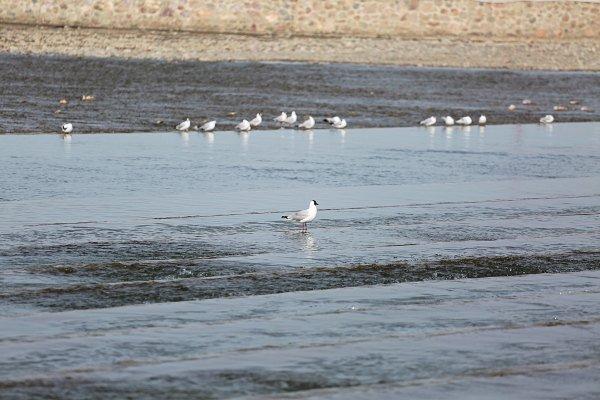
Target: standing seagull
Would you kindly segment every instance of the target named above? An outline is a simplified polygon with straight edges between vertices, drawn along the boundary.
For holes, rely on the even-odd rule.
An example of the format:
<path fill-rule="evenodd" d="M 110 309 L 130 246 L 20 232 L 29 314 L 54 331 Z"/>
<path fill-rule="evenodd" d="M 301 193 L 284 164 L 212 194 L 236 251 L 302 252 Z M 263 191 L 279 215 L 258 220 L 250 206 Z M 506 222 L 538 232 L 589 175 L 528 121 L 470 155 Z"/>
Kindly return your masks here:
<path fill-rule="evenodd" d="M 66 123 L 61 126 L 61 131 L 65 134 L 69 134 L 71 133 L 73 129 L 73 125 L 70 123 Z"/>
<path fill-rule="evenodd" d="M 540 119 L 540 123 L 545 124 L 550 124 L 554 121 L 554 117 L 551 115 L 546 115 Z"/>
<path fill-rule="evenodd" d="M 191 123 L 188 117 L 187 119 L 176 126 L 176 130 L 183 131 L 187 131 L 190 127 Z"/>
<path fill-rule="evenodd" d="M 434 116 L 432 116 L 420 122 L 420 125 L 429 126 L 435 125 L 436 121 L 436 117 Z"/>
<path fill-rule="evenodd" d="M 304 210 L 299 211 L 294 213 L 282 216 L 281 218 L 301 223 L 302 225 L 302 230 L 306 231 L 307 227 L 307 223 L 312 221 L 316 218 L 317 212 L 317 207 L 318 203 L 314 200 L 311 200 L 309 204 L 309 208 Z"/>
<path fill-rule="evenodd" d="M 315 124 L 315 121 L 313 117 L 311 116 L 309 116 L 305 121 L 298 125 L 298 128 L 303 129 L 309 130 L 313 128 Z"/>
<path fill-rule="evenodd" d="M 279 123 L 281 124 L 285 123 L 285 122 L 287 118 L 287 114 L 284 112 L 282 112 L 278 117 L 274 118 L 274 121 Z"/>
<path fill-rule="evenodd" d="M 453 118 L 450 116 L 445 116 L 447 117 L 442 117 L 442 119 L 444 122 L 446 126 L 453 126 L 455 122 Z"/>
<path fill-rule="evenodd" d="M 293 112 L 286 118 L 284 122 L 288 125 L 291 126 L 296 123 L 297 119 L 297 115 L 296 115 L 295 111 L 291 111 Z"/>
<path fill-rule="evenodd" d="M 245 119 L 237 125 L 236 124 L 235 129 L 242 131 L 249 131 L 251 130 L 251 126 L 249 122 Z"/>
<path fill-rule="evenodd" d="M 341 119 L 340 121 L 335 122 L 331 124 L 333 128 L 341 129 L 345 128 L 347 125 L 347 123 L 345 119 Z"/>
<path fill-rule="evenodd" d="M 485 115 L 482 115 L 480 116 L 478 121 L 479 125 L 485 125 L 487 123 L 487 119 Z"/>
<path fill-rule="evenodd" d="M 216 125 L 216 120 L 212 120 L 207 122 L 201 126 L 200 125 L 199 130 L 206 132 L 213 131 Z"/>
<path fill-rule="evenodd" d="M 262 117 L 261 113 L 257 113 L 255 118 L 249 121 L 249 122 L 252 127 L 256 127 L 260 125 L 262 122 Z"/>
<path fill-rule="evenodd" d="M 457 124 L 462 125 L 470 125 L 472 122 L 472 120 L 470 116 L 465 116 L 456 121 Z"/>

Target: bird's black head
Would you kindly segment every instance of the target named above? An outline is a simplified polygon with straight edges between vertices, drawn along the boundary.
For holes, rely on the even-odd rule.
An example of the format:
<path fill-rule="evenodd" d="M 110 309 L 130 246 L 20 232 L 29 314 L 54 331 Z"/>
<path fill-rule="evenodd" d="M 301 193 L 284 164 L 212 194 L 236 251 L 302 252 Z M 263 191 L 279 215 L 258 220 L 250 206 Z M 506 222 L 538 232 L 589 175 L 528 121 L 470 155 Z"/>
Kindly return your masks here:
<path fill-rule="evenodd" d="M 312 200 L 312 201 L 316 207 L 318 204 L 316 200 Z"/>

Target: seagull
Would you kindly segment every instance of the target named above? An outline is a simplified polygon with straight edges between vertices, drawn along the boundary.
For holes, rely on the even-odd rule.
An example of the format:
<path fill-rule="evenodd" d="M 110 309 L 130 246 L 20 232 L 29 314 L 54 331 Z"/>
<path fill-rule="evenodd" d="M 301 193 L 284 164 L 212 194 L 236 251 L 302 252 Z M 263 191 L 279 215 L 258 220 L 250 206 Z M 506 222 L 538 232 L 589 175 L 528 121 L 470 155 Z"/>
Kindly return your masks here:
<path fill-rule="evenodd" d="M 450 126 L 454 125 L 455 121 L 454 120 L 451 116 L 445 116 L 447 117 L 442 117 L 443 122 L 444 120 L 445 125 Z"/>
<path fill-rule="evenodd" d="M 305 231 L 307 227 L 307 223 L 313 221 L 317 214 L 317 207 L 318 203 L 314 200 L 311 200 L 309 204 L 309 208 L 304 210 L 299 211 L 294 213 L 282 216 L 281 218 L 301 223 L 303 231 Z"/>
<path fill-rule="evenodd" d="M 553 109 L 555 111 L 564 111 L 568 109 L 565 106 L 561 105 L 556 105 L 558 106 L 554 106 Z"/>
<path fill-rule="evenodd" d="M 249 122 L 252 127 L 256 127 L 260 125 L 262 122 L 262 117 L 261 113 L 257 113 L 255 118 L 249 121 Z"/>
<path fill-rule="evenodd" d="M 290 126 L 292 126 L 295 122 L 296 124 L 297 119 L 297 115 L 296 115 L 295 111 L 291 111 L 293 112 L 286 118 L 284 122 Z"/>
<path fill-rule="evenodd" d="M 342 129 L 346 127 L 347 125 L 347 123 L 345 119 L 341 119 L 339 122 L 335 122 L 331 124 L 331 126 L 338 129 Z"/>
<path fill-rule="evenodd" d="M 245 119 L 237 125 L 236 124 L 235 129 L 242 131 L 250 131 L 251 129 L 251 127 L 250 122 L 249 122 Z"/>
<path fill-rule="evenodd" d="M 323 120 L 331 125 L 334 125 L 332 124 L 337 123 L 341 122 L 341 119 L 337 116 L 335 116 L 333 117 L 326 118 Z"/>
<path fill-rule="evenodd" d="M 199 130 L 206 132 L 213 131 L 216 125 L 216 120 L 212 120 L 207 122 L 201 126 L 200 125 Z"/>
<path fill-rule="evenodd" d="M 315 121 L 313 117 L 311 116 L 309 116 L 305 121 L 298 125 L 298 128 L 305 129 L 309 130 L 313 128 L 315 124 Z"/>
<path fill-rule="evenodd" d="M 287 118 L 287 114 L 284 112 L 283 112 L 277 117 L 273 119 L 275 120 L 273 121 L 278 122 L 283 124 L 286 120 Z"/>
<path fill-rule="evenodd" d="M 523 101 L 522 99 L 522 104 L 525 105 L 531 105 L 532 103 L 533 102 L 529 99 L 524 99 Z"/>
<path fill-rule="evenodd" d="M 553 122 L 554 121 L 554 117 L 551 115 L 545 115 L 544 117 L 540 118 L 540 123 L 545 124 L 549 124 Z"/>
<path fill-rule="evenodd" d="M 482 115 L 480 116 L 478 121 L 479 125 L 485 125 L 487 123 L 487 119 L 485 115 Z"/>
<path fill-rule="evenodd" d="M 430 117 L 420 122 L 420 125 L 429 126 L 435 125 L 436 121 L 436 118 L 433 116 Z"/>
<path fill-rule="evenodd" d="M 187 131 L 190 127 L 191 123 L 188 117 L 187 119 L 176 126 L 176 129 L 180 131 Z"/>
<path fill-rule="evenodd" d="M 465 116 L 456 121 L 457 124 L 462 125 L 470 125 L 472 122 L 472 120 L 470 116 Z"/>
<path fill-rule="evenodd" d="M 71 133 L 73 129 L 73 125 L 70 123 L 66 123 L 61 126 L 61 131 L 65 134 L 69 134 Z"/>
<path fill-rule="evenodd" d="M 516 107 L 514 104 L 510 104 L 512 105 L 509 105 L 508 109 L 509 111 L 513 111 L 517 108 Z"/>

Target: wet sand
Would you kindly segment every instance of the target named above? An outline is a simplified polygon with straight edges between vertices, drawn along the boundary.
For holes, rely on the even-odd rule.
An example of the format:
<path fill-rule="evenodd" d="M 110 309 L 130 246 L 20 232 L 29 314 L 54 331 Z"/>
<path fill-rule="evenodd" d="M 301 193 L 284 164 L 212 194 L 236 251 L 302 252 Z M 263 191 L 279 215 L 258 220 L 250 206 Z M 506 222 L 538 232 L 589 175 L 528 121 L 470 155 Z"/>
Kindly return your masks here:
<path fill-rule="evenodd" d="M 188 116 L 197 124 L 208 118 L 218 119 L 217 130 L 230 130 L 243 118 L 252 118 L 255 113 L 263 111 L 265 122 L 262 129 L 275 128 L 272 118 L 284 110 L 295 110 L 301 117 L 310 114 L 318 118 L 337 114 L 347 119 L 350 127 L 378 127 L 413 126 L 430 115 L 487 115 L 489 124 L 522 123 L 537 123 L 542 115 L 553 113 L 559 122 L 576 121 L 596 121 L 600 119 L 600 73 L 487 70 L 337 64 L 130 60 L 119 58 L 87 58 L 40 55 L 0 55 L 0 110 L 0 133 L 55 133 L 64 121 L 73 122 L 76 133 L 154 131 L 167 131 Z M 556 112 L 551 109 L 558 104 L 567 106 L 567 110 Z M 82 101 L 83 94 L 96 96 L 93 101 Z M 534 104 L 526 106 L 520 104 L 523 99 L 531 99 Z M 506 110 L 511 103 L 518 106 L 514 113 Z M 570 99 L 579 101 L 579 105 L 569 105 Z M 584 105 L 593 110 L 586 112 L 579 109 Z M 66 105 L 58 104 L 61 99 L 69 100 Z"/>

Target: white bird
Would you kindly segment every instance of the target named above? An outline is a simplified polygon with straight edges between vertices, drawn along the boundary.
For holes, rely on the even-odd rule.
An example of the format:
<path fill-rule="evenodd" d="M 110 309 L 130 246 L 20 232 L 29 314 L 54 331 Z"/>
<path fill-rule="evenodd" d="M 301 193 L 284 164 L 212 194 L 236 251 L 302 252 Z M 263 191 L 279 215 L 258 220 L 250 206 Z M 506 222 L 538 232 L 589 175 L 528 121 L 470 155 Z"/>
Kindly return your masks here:
<path fill-rule="evenodd" d="M 420 122 L 420 125 L 429 126 L 435 125 L 436 121 L 436 118 L 433 116 L 430 117 Z"/>
<path fill-rule="evenodd" d="M 71 133 L 73 129 L 73 125 L 70 123 L 66 123 L 61 126 L 61 128 L 62 132 L 66 134 L 67 134 Z"/>
<path fill-rule="evenodd" d="M 487 119 L 485 115 L 482 115 L 480 116 L 478 121 L 479 125 L 485 125 L 487 123 Z"/>
<path fill-rule="evenodd" d="M 546 115 L 540 119 L 540 123 L 545 124 L 549 124 L 553 122 L 554 121 L 554 117 L 551 115 Z"/>
<path fill-rule="evenodd" d="M 524 99 L 523 101 L 522 99 L 522 104 L 525 105 L 531 105 L 532 103 L 533 102 L 529 99 Z"/>
<path fill-rule="evenodd" d="M 249 122 L 252 127 L 256 127 L 260 125 L 262 122 L 262 117 L 261 113 L 257 113 L 255 118 L 249 121 Z"/>
<path fill-rule="evenodd" d="M 316 218 L 317 212 L 317 207 L 318 203 L 314 200 L 311 200 L 308 209 L 303 210 L 290 214 L 281 216 L 281 218 L 301 223 L 303 230 L 306 230 L 307 223 L 312 221 Z"/>
<path fill-rule="evenodd" d="M 462 125 L 470 125 L 472 122 L 472 120 L 470 116 L 465 116 L 456 121 L 457 124 Z"/>
<path fill-rule="evenodd" d="M 508 107 L 509 112 L 510 111 L 512 111 L 516 110 L 516 106 L 514 104 L 510 104 Z"/>
<path fill-rule="evenodd" d="M 283 123 L 285 122 L 287 118 L 287 114 L 284 112 L 282 112 L 278 117 L 274 118 L 274 121 L 281 123 Z"/>
<path fill-rule="evenodd" d="M 207 122 L 201 126 L 200 125 L 199 130 L 206 132 L 213 131 L 216 125 L 216 120 L 212 120 Z"/>
<path fill-rule="evenodd" d="M 290 126 L 291 126 L 296 123 L 297 119 L 297 115 L 296 115 L 295 111 L 291 111 L 293 112 L 286 118 L 284 122 Z"/>
<path fill-rule="evenodd" d="M 347 123 L 345 119 L 341 119 L 339 122 L 335 122 L 331 124 L 333 128 L 341 129 L 345 128 L 347 125 Z"/>
<path fill-rule="evenodd" d="M 187 131 L 190 127 L 191 123 L 188 117 L 187 119 L 176 126 L 176 129 L 180 131 Z"/>
<path fill-rule="evenodd" d="M 308 130 L 313 128 L 315 124 L 315 121 L 313 117 L 311 116 L 309 116 L 305 121 L 298 125 L 298 128 L 305 129 L 307 129 Z"/>
<path fill-rule="evenodd" d="M 445 125 L 450 126 L 454 125 L 455 121 L 454 120 L 451 116 L 445 116 L 447 117 L 442 117 L 443 122 L 444 120 Z"/>
<path fill-rule="evenodd" d="M 251 130 L 251 126 L 249 122 L 245 119 L 243 119 L 239 124 L 235 126 L 235 129 L 242 131 L 249 131 Z"/>
<path fill-rule="evenodd" d="M 342 120 L 337 116 L 335 116 L 333 117 L 326 118 L 323 120 L 331 125 L 333 125 L 334 123 L 338 123 Z"/>

